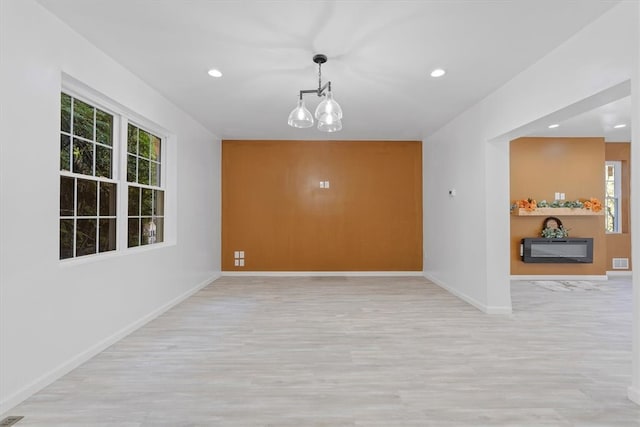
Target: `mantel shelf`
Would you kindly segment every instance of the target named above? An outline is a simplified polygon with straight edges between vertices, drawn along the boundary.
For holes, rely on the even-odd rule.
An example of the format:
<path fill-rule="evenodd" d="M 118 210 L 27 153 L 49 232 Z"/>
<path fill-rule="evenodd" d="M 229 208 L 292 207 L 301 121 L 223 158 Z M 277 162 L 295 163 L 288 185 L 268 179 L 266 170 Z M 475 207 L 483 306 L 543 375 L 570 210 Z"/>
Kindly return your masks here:
<path fill-rule="evenodd" d="M 600 216 L 604 215 L 604 211 L 595 212 L 589 209 L 579 208 L 554 208 L 547 207 L 543 208 L 537 208 L 530 211 L 524 208 L 518 208 L 511 211 L 512 216 Z"/>

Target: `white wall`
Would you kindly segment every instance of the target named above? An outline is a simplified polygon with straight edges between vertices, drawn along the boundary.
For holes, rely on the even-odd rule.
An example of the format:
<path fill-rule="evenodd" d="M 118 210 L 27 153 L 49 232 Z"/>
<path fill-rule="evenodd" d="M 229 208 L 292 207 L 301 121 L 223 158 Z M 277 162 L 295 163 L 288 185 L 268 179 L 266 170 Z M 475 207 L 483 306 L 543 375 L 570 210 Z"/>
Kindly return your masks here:
<path fill-rule="evenodd" d="M 640 234 L 639 230 L 640 224 L 640 170 L 640 147 L 640 60 L 636 60 L 632 78 L 632 117 L 631 166 L 631 202 L 632 232 L 632 265 L 640 267 Z M 632 382 L 628 391 L 628 397 L 640 406 L 640 274 L 633 274 L 633 359 Z M 640 40 L 640 24 L 636 31 L 635 38 Z M 635 50 L 636 56 L 640 59 L 640 43 Z M 640 22 L 640 7 L 636 15 Z"/>
<path fill-rule="evenodd" d="M 1 0 L 0 66 L 0 166 L 0 414 L 168 307 L 219 276 L 220 268 L 220 140 L 140 80 L 89 43 L 32 0 Z M 172 179 L 167 180 L 168 211 L 177 215 L 173 243 L 64 263 L 58 260 L 59 162 L 59 99 L 63 72 L 168 130 L 174 144 L 166 161 Z"/>
<path fill-rule="evenodd" d="M 504 135 L 515 136 L 513 131 L 542 118 L 561 112 L 564 108 L 630 79 L 637 51 L 638 2 L 622 2 L 502 87 L 423 141 L 424 207 L 424 275 L 481 309 L 491 313 L 509 312 L 511 308 L 509 289 L 509 198 L 508 139 Z M 447 189 L 456 187 L 457 197 L 448 197 Z"/>

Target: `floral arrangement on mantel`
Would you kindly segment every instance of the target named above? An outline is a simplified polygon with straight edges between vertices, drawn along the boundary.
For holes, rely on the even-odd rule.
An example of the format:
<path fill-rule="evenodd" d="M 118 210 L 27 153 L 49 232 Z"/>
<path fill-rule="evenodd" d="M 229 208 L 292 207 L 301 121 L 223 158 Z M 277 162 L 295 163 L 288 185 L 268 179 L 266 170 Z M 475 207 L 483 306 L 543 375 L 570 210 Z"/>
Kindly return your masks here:
<path fill-rule="evenodd" d="M 568 208 L 587 209 L 597 213 L 602 210 L 602 203 L 596 198 L 590 198 L 585 200 L 565 201 L 560 201 L 556 200 L 550 203 L 545 200 L 538 202 L 533 199 L 529 198 L 516 201 L 515 203 L 511 205 L 511 211 L 519 208 L 523 208 L 527 211 L 532 211 L 538 208 Z"/>

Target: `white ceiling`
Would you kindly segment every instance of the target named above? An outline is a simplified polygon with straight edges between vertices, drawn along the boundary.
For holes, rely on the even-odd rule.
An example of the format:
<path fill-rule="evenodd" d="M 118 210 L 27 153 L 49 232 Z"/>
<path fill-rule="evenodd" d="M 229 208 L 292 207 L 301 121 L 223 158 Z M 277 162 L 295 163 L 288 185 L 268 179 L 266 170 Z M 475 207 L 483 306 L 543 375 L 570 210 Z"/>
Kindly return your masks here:
<path fill-rule="evenodd" d="M 38 0 L 47 8 L 98 47 L 147 82 L 221 138 L 236 139 L 422 139 L 505 83 L 614 5 L 615 1 L 587 0 L 519 0 L 343 1 L 99 0 Z M 323 83 L 331 79 L 334 96 L 344 110 L 343 131 L 332 135 L 314 129 L 292 129 L 286 123 L 288 115 L 295 105 L 299 90 L 317 88 L 317 66 L 311 61 L 315 53 L 325 53 L 330 59 L 323 67 Z M 429 77 L 429 72 L 438 66 L 449 71 L 440 80 Z M 207 69 L 218 68 L 225 74 L 219 80 L 208 77 Z M 306 95 L 305 99 L 311 111 L 318 102 L 316 95 Z"/>
<path fill-rule="evenodd" d="M 616 101 L 602 106 L 598 108 L 557 123 L 547 123 L 539 129 L 533 132 L 531 136 L 548 137 L 604 137 L 606 142 L 629 142 L 631 139 L 631 97 L 629 96 Z M 557 128 L 549 129 L 547 125 L 560 124 Z M 620 124 L 626 124 L 625 128 L 614 128 Z"/>

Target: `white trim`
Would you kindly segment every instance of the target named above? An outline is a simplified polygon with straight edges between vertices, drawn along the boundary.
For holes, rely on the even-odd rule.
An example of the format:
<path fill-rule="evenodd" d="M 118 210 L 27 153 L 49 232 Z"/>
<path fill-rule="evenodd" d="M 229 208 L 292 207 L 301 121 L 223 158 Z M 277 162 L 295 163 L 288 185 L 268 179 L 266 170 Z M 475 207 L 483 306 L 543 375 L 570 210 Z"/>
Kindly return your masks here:
<path fill-rule="evenodd" d="M 117 233 L 117 246 L 116 251 L 119 253 L 125 253 L 128 248 L 128 195 L 127 176 L 128 172 L 127 157 L 128 136 L 127 127 L 127 117 L 117 113 L 118 137 L 118 176 L 118 203 L 117 210 L 118 216 Z"/>
<path fill-rule="evenodd" d="M 155 131 L 161 133 L 163 137 L 167 137 L 171 132 L 161 125 L 146 118 L 139 113 L 127 107 L 108 96 L 98 91 L 67 73 L 63 71 L 61 74 L 61 91 L 79 99 L 84 102 L 90 103 L 102 110 L 111 114 L 125 116 L 128 120 L 132 120 L 144 127 Z"/>
<path fill-rule="evenodd" d="M 175 210 L 169 210 L 175 199 L 175 191 L 168 182 L 172 157 L 177 156 L 174 152 L 175 136 L 164 127 L 146 118 L 66 73 L 62 71 L 60 91 L 75 99 L 86 103 L 94 108 L 94 130 L 95 128 L 95 116 L 98 109 L 113 116 L 112 167 L 112 178 L 95 177 L 95 169 L 96 155 L 93 159 L 93 175 L 87 175 L 61 170 L 60 175 L 76 178 L 110 182 L 117 185 L 116 247 L 114 251 L 98 252 L 99 239 L 96 237 L 96 254 L 76 256 L 75 237 L 77 215 L 74 216 L 74 248 L 72 257 L 58 260 L 62 262 L 79 259 L 94 255 L 102 257 L 111 252 L 128 253 L 136 247 L 128 248 L 128 190 L 130 185 L 157 190 L 164 191 L 164 242 L 138 246 L 150 246 L 153 250 L 164 243 L 177 244 L 177 216 Z M 160 168 L 160 185 L 156 186 L 127 182 L 128 128 L 129 124 L 147 132 L 161 139 L 161 162 L 156 162 Z M 73 125 L 68 132 L 58 132 L 70 136 L 71 147 L 73 145 Z M 96 141 L 81 138 L 95 146 L 104 145 Z M 73 117 L 73 102 L 70 113 Z M 72 156 L 69 165 L 72 170 Z M 78 200 L 75 194 L 73 200 Z M 172 168 L 171 175 L 175 174 Z M 136 158 L 141 157 L 136 153 Z"/>
<path fill-rule="evenodd" d="M 632 386 L 629 386 L 627 395 L 630 400 L 635 403 L 639 405 L 640 405 L 640 389 L 636 388 Z"/>
<path fill-rule="evenodd" d="M 133 255 L 134 253 L 150 251 L 176 246 L 176 243 L 166 242 L 164 242 L 134 247 L 130 248 L 126 248 L 120 251 L 116 250 L 86 255 L 78 257 L 58 260 L 59 267 L 64 268 L 87 263 L 97 262 L 108 259 L 123 256 Z"/>
<path fill-rule="evenodd" d="M 432 282 L 455 296 L 468 303 L 487 314 L 498 314 L 503 315 L 512 313 L 512 306 L 488 306 L 465 294 L 451 287 L 429 273 L 424 272 L 423 276 Z"/>
<path fill-rule="evenodd" d="M 607 276 L 616 276 L 620 277 L 621 276 L 627 276 L 631 277 L 633 274 L 632 275 L 632 270 L 627 270 L 619 271 L 621 270 L 617 270 L 615 271 L 608 271 L 606 272 Z"/>
<path fill-rule="evenodd" d="M 251 276 L 274 277 L 337 277 L 341 276 L 354 277 L 364 276 L 377 277 L 422 277 L 422 271 L 222 271 L 221 275 L 225 277 L 244 277 Z"/>
<path fill-rule="evenodd" d="M 486 310 L 482 310 L 487 314 L 492 315 L 508 315 L 512 314 L 512 307 L 510 306 L 486 306 Z"/>
<path fill-rule="evenodd" d="M 545 280 L 608 280 L 607 275 L 510 275 L 510 280 L 528 281 Z"/>
<path fill-rule="evenodd" d="M 211 283 L 220 277 L 220 273 L 215 273 L 189 290 L 134 322 L 94 345 L 62 364 L 46 373 L 37 379 L 0 402 L 0 416 L 4 414 L 34 394 L 92 358 L 120 340 L 177 305 Z"/>

